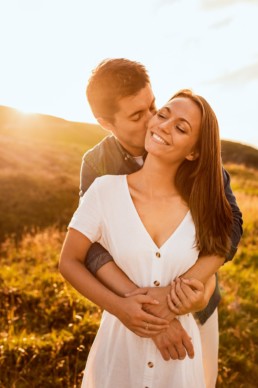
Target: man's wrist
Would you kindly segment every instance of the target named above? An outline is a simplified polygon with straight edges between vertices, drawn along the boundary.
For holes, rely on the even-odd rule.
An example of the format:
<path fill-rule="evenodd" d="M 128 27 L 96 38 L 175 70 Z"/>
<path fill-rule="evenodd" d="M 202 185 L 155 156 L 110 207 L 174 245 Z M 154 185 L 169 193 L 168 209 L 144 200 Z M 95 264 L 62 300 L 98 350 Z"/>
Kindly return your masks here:
<path fill-rule="evenodd" d="M 176 314 L 171 311 L 170 310 L 169 314 L 168 314 L 165 316 L 163 318 L 169 321 L 169 325 L 175 318 L 177 318 Z"/>

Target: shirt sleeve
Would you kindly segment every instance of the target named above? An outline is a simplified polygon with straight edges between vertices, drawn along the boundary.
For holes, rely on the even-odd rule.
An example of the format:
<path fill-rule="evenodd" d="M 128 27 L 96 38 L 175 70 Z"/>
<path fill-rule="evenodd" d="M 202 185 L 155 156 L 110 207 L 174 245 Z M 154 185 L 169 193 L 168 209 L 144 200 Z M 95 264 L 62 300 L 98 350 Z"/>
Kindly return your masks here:
<path fill-rule="evenodd" d="M 100 175 L 94 166 L 90 158 L 90 155 L 86 153 L 83 158 L 82 161 L 80 173 L 80 189 L 79 194 L 80 198 L 82 198 L 84 194 L 95 180 L 96 178 L 100 176 Z"/>
<path fill-rule="evenodd" d="M 232 191 L 230 184 L 230 177 L 228 173 L 225 169 L 223 169 L 223 173 L 224 183 L 225 193 L 232 210 L 233 218 L 233 224 L 231 240 L 231 249 L 229 253 L 226 258 L 226 261 L 231 260 L 232 260 L 237 250 L 237 247 L 240 241 L 241 237 L 243 233 L 242 225 L 243 223 L 242 214 L 237 204 L 236 199 Z"/>
<path fill-rule="evenodd" d="M 83 199 L 85 194 L 89 189 L 95 180 L 97 178 L 101 175 L 99 171 L 98 172 L 96 168 L 96 164 L 93 163 L 91 155 L 88 153 L 86 153 L 83 158 L 82 161 L 80 175 L 80 190 L 79 194 L 81 203 Z M 113 260 L 112 256 L 109 253 L 103 246 L 96 242 L 91 245 L 86 257 L 85 264 L 88 269 L 92 274 L 96 275 L 97 271 L 106 263 Z"/>
<path fill-rule="evenodd" d="M 73 228 L 77 230 L 86 236 L 91 242 L 95 242 L 100 240 L 101 234 L 101 225 L 103 220 L 103 216 L 100 207 L 98 180 L 96 179 L 84 195 L 67 228 Z"/>

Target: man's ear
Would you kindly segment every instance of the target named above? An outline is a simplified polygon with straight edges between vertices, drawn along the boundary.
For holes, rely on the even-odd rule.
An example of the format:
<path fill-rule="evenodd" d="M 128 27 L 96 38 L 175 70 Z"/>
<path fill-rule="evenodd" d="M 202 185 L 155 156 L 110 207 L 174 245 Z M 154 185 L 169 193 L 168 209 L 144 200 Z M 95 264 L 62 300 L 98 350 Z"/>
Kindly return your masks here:
<path fill-rule="evenodd" d="M 191 153 L 186 156 L 186 158 L 187 160 L 192 161 L 196 160 L 199 156 L 199 152 L 195 151 L 192 151 Z"/>
<path fill-rule="evenodd" d="M 111 123 L 105 119 L 101 117 L 97 117 L 99 118 L 96 118 L 98 122 L 102 128 L 109 131 L 113 131 L 113 124 Z"/>

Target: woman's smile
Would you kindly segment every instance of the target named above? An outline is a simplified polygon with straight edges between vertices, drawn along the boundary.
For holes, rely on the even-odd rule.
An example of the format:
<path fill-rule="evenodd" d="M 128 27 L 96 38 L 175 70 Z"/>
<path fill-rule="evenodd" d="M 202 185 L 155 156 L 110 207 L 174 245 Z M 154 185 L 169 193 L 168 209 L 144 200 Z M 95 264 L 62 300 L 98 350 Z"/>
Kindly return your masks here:
<path fill-rule="evenodd" d="M 160 144 L 167 145 L 169 145 L 169 143 L 163 138 L 157 134 L 153 132 L 151 132 L 151 136 L 154 141 Z"/>

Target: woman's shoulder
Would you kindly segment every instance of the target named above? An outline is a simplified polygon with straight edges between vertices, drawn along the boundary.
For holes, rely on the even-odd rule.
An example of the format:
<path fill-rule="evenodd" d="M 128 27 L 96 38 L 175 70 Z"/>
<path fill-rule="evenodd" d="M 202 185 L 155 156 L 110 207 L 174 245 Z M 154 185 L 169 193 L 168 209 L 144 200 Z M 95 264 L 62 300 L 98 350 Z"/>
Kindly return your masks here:
<path fill-rule="evenodd" d="M 81 199 L 80 205 L 84 206 L 88 206 L 88 204 L 92 202 L 102 204 L 101 206 L 106 203 L 116 202 L 120 198 L 123 191 L 124 183 L 126 179 L 126 175 L 104 175 L 106 176 L 97 177 L 94 181 L 90 186 Z"/>
<path fill-rule="evenodd" d="M 91 186 L 92 187 L 97 190 L 111 190 L 113 191 L 114 189 L 122 186 L 126 180 L 126 175 L 103 175 L 105 176 L 98 177 L 95 179 Z"/>

